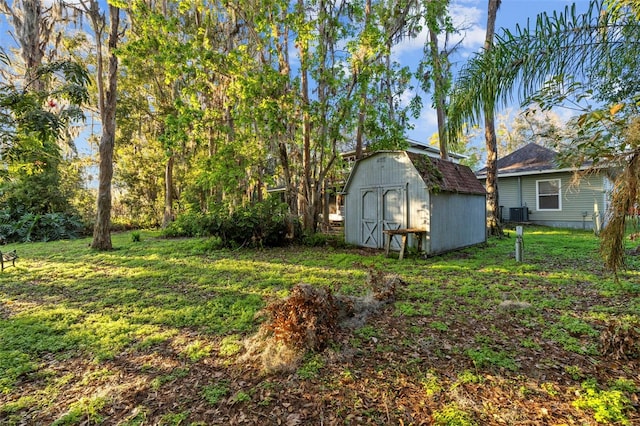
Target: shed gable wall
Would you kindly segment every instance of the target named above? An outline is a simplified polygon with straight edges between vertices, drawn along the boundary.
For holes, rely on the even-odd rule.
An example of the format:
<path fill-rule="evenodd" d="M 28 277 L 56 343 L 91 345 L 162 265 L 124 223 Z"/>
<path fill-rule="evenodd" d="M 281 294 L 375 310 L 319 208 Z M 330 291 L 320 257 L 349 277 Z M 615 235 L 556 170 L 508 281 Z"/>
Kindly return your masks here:
<path fill-rule="evenodd" d="M 371 246 L 371 240 L 364 244 L 367 231 L 363 231 L 362 219 L 365 215 L 364 208 L 373 209 L 376 203 L 370 202 L 363 204 L 363 194 L 370 194 L 377 191 L 379 199 L 377 203 L 377 209 L 382 209 L 382 198 L 384 193 L 390 189 L 400 189 L 405 205 L 397 209 L 397 214 L 403 216 L 396 219 L 400 227 L 418 227 L 427 228 L 429 220 L 428 213 L 429 197 L 424 182 L 405 153 L 392 153 L 377 154 L 360 161 L 350 177 L 345 200 L 345 241 L 352 244 Z M 379 223 L 378 233 L 384 228 L 382 212 L 366 212 L 367 218 L 377 215 Z M 377 242 L 378 249 L 383 247 L 383 241 L 381 235 Z"/>

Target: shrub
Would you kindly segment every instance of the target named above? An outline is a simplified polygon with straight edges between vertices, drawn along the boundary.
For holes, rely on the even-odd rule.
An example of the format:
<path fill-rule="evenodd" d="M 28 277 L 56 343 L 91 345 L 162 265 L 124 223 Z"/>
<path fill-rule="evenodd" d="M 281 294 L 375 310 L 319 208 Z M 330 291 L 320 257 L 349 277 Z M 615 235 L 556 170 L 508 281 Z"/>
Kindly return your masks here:
<path fill-rule="evenodd" d="M 163 235 L 166 237 L 189 237 L 212 236 L 217 234 L 215 227 L 212 222 L 216 216 L 210 215 L 206 215 L 200 212 L 187 212 L 180 215 L 168 226 L 163 231 Z"/>
<path fill-rule="evenodd" d="M 290 217 L 287 205 L 279 202 L 273 198 L 229 212 L 227 206 L 222 206 L 216 210 L 208 213 L 191 212 L 180 215 L 171 225 L 164 230 L 164 236 L 171 237 L 187 236 L 192 237 L 215 236 L 220 238 L 224 246 L 228 247 L 249 246 L 268 247 L 284 245 L 289 242 L 288 237 L 289 230 L 293 225 L 294 229 L 297 222 Z"/>
<path fill-rule="evenodd" d="M 7 243 L 12 242 L 47 241 L 65 239 L 72 239 L 81 236 L 84 226 L 79 218 L 70 214 L 56 213 L 37 214 L 15 211 L 4 210 L 0 212 L 0 240 Z"/>

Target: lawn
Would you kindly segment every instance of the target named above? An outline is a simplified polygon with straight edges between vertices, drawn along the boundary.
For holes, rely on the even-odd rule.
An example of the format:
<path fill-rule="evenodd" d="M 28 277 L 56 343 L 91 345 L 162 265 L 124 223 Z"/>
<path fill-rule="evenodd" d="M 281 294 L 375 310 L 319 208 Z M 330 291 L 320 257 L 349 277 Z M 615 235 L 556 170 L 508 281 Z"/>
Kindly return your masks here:
<path fill-rule="evenodd" d="M 162 239 L 156 231 L 114 234 L 115 250 L 104 253 L 92 251 L 87 240 L 11 245 L 21 257 L 0 275 L 0 424 L 134 425 L 281 424 L 285 425 L 380 424 L 494 425 L 531 424 L 640 424 L 640 342 L 629 339 L 640 332 L 640 258 L 632 257 L 618 281 L 603 271 L 597 251 L 598 239 L 589 232 L 525 227 L 523 263 L 514 261 L 514 238 L 492 239 L 485 245 L 426 259 L 411 255 L 402 261 L 384 257 L 382 252 L 339 246 L 221 250 L 209 239 Z M 286 297 L 293 286 L 300 283 L 331 288 L 337 295 L 366 296 L 369 268 L 401 277 L 394 299 L 357 326 L 341 328 L 321 353 L 309 353 L 288 373 L 263 372 L 260 364 L 243 357 L 247 339 L 255 334 L 260 324 L 256 315 L 268 302 Z"/>

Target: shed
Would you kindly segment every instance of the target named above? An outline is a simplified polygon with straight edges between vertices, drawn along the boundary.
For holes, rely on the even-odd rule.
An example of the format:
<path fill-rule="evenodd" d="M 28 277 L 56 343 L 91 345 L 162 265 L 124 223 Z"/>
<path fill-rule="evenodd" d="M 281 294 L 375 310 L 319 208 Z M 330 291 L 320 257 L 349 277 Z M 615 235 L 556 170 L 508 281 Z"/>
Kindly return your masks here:
<path fill-rule="evenodd" d="M 379 151 L 356 162 L 344 188 L 345 239 L 347 243 L 370 248 L 384 248 L 384 231 L 405 228 L 418 228 L 426 231 L 422 245 L 425 255 L 432 255 L 486 242 L 486 190 L 467 166 L 436 158 L 402 151 Z M 418 245 L 411 235 L 408 243 L 411 248 Z M 391 249 L 399 250 L 399 241 L 392 241 Z"/>

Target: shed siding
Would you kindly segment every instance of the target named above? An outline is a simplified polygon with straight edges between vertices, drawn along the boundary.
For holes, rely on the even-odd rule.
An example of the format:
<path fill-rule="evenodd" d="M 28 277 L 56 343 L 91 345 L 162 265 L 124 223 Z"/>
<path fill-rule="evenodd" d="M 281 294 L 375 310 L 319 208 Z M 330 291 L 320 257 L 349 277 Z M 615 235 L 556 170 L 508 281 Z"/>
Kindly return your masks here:
<path fill-rule="evenodd" d="M 431 196 L 431 224 L 429 236 L 430 242 L 430 249 L 429 254 L 435 254 L 486 242 L 486 196 L 449 193 L 438 193 Z"/>
<path fill-rule="evenodd" d="M 606 207 L 605 202 L 605 194 L 604 177 L 600 175 L 591 175 L 580 180 L 578 184 L 572 183 L 573 174 L 569 173 L 551 173 L 526 176 L 521 176 L 522 200 L 523 205 L 527 206 L 529 211 L 529 222 L 545 225 L 556 226 L 593 229 L 594 225 L 594 218 L 602 221 Z M 562 205 L 560 211 L 551 211 L 537 210 L 537 180 L 561 179 L 561 191 Z M 517 207 L 518 205 L 506 205 L 505 197 L 510 202 L 512 195 L 503 195 L 503 190 L 510 187 L 517 187 L 518 177 L 501 178 L 499 187 L 500 195 L 500 204 L 505 206 L 505 217 L 508 216 L 509 207 Z M 583 218 L 583 212 L 587 213 Z"/>
<path fill-rule="evenodd" d="M 383 230 L 391 227 L 418 228 L 426 230 L 426 235 L 422 246 L 425 254 L 435 254 L 485 242 L 486 238 L 486 199 L 484 194 L 469 195 L 471 194 L 443 191 L 431 194 L 427 184 L 409 156 L 403 152 L 380 152 L 358 161 L 347 181 L 344 208 L 346 242 L 360 246 L 384 248 Z M 414 236 L 410 234 L 408 244 L 414 248 L 417 244 Z M 392 243 L 392 249 L 398 249 L 399 237 L 395 237 Z M 448 178 L 454 179 L 459 175 L 455 173 Z M 373 235 L 374 223 L 378 237 Z M 392 194 L 386 200 L 384 194 Z"/>

